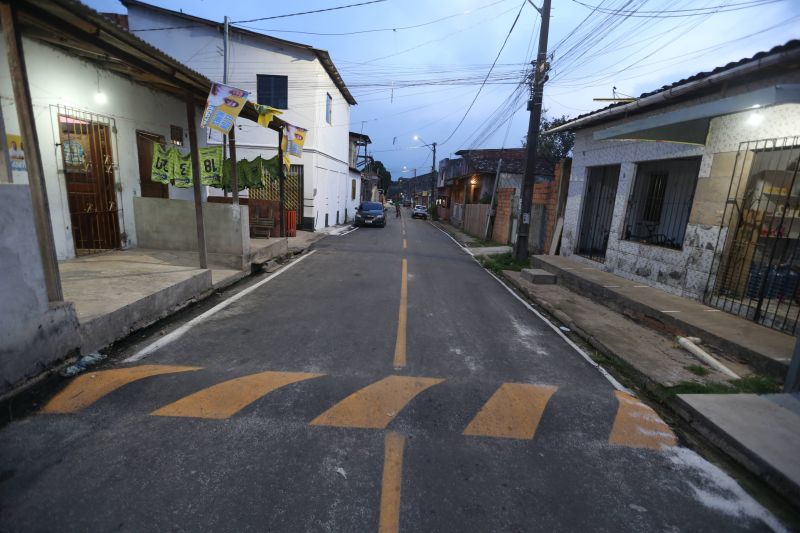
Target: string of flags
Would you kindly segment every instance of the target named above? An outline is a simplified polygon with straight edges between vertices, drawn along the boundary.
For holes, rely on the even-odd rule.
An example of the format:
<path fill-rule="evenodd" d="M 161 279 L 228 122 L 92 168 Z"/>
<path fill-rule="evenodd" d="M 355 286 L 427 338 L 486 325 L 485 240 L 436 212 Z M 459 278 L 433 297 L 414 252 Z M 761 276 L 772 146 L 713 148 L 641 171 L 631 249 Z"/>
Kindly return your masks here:
<path fill-rule="evenodd" d="M 201 127 L 213 129 L 225 134 L 229 133 L 247 101 L 250 92 L 218 83 L 212 83 L 206 106 L 201 121 Z M 152 181 L 164 184 L 173 183 L 176 187 L 185 188 L 193 187 L 192 161 L 190 153 L 183 154 L 177 147 L 166 148 L 154 142 L 151 175 Z M 270 180 L 279 179 L 280 165 L 278 155 L 268 160 L 259 156 L 251 160 L 241 160 L 236 163 L 238 185 L 238 189 L 266 187 Z M 230 191 L 231 163 L 229 159 L 223 160 L 223 151 L 222 146 L 199 148 L 200 172 L 200 184 L 217 187 Z M 286 123 L 281 145 L 284 156 L 283 164 L 287 170 L 290 165 L 289 156 L 301 157 L 307 134 L 306 129 Z M 257 124 L 267 128 L 275 116 L 282 114 L 280 110 L 262 104 L 252 104 L 258 113 Z"/>

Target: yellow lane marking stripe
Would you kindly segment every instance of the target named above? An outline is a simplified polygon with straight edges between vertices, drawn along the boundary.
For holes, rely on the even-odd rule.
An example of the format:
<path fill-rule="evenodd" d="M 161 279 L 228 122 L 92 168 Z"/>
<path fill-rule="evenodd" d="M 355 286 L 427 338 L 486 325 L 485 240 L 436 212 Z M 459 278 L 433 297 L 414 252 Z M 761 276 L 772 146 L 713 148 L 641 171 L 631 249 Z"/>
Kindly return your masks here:
<path fill-rule="evenodd" d="M 327 410 L 312 421 L 310 425 L 381 429 L 385 428 L 412 399 L 426 389 L 443 381 L 438 378 L 432 378 L 397 376 L 388 376 L 357 391 Z"/>
<path fill-rule="evenodd" d="M 199 370 L 202 367 L 159 365 L 141 365 L 139 366 L 113 369 L 88 373 L 75 378 L 70 384 L 48 402 L 40 412 L 45 413 L 68 413 L 75 412 L 92 404 L 104 396 L 127 384 L 150 376 Z"/>
<path fill-rule="evenodd" d="M 241 377 L 223 382 L 194 393 L 155 411 L 151 414 L 157 416 L 190 417 L 213 419 L 225 419 L 232 416 L 250 404 L 267 394 L 281 387 L 297 382 L 319 377 L 323 374 L 280 372 L 272 372 L 268 371 Z"/>
<path fill-rule="evenodd" d="M 677 445 L 677 439 L 672 431 L 651 408 L 639 401 L 629 394 L 619 391 L 614 391 L 618 401 L 618 408 L 609 438 L 609 443 L 622 446 L 641 448 L 659 449 Z"/>
<path fill-rule="evenodd" d="M 395 350 L 393 363 L 395 368 L 401 368 L 406 366 L 406 337 L 407 315 L 407 275 L 408 271 L 407 264 L 407 259 L 403 258 L 402 263 L 401 287 L 399 311 Z"/>
<path fill-rule="evenodd" d="M 379 527 L 379 533 L 395 533 L 399 531 L 400 508 L 402 477 L 402 465 L 403 461 L 404 437 L 397 432 L 391 431 L 385 435 L 385 451 L 381 492 Z"/>
<path fill-rule="evenodd" d="M 504 383 L 485 404 L 464 431 L 464 435 L 499 437 L 504 438 L 529 439 L 533 438 L 546 406 L 550 398 L 556 391 L 558 387 L 525 384 L 519 383 Z"/>
<path fill-rule="evenodd" d="M 407 240 L 405 239 L 403 239 L 403 248 L 406 249 L 407 249 L 408 245 L 407 247 Z"/>

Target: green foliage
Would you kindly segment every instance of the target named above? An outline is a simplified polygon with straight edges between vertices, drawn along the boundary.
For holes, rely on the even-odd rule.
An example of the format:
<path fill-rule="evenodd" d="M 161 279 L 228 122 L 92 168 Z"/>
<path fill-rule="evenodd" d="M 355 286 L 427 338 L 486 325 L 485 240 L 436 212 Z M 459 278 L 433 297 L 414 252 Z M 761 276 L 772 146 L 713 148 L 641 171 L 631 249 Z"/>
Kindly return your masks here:
<path fill-rule="evenodd" d="M 743 393 L 760 394 L 780 392 L 780 386 L 772 380 L 763 376 L 751 376 L 725 383 L 709 383 L 707 384 L 684 382 L 672 387 L 666 389 L 667 393 L 671 395 L 684 394 L 728 394 Z"/>
<path fill-rule="evenodd" d="M 379 188 L 388 193 L 391 182 L 391 172 L 387 170 L 381 161 L 371 159 L 365 168 L 365 171 L 375 172 L 379 178 Z"/>
<path fill-rule="evenodd" d="M 502 244 L 494 241 L 490 239 L 479 239 L 467 242 L 466 245 L 471 248 L 484 247 L 493 247 L 502 246 Z"/>
<path fill-rule="evenodd" d="M 514 260 L 512 252 L 488 256 L 479 256 L 478 259 L 481 265 L 492 272 L 499 275 L 504 270 L 520 271 L 525 268 L 529 268 L 527 262 L 519 262 Z"/>
<path fill-rule="evenodd" d="M 542 117 L 540 123 L 540 132 L 537 150 L 537 156 L 554 163 L 567 157 L 571 154 L 574 144 L 575 136 L 574 132 L 567 131 L 550 134 L 546 134 L 543 132 L 569 122 L 571 119 L 564 115 L 553 119 L 546 117 L 546 110 L 543 110 Z M 523 140 L 522 146 L 527 147 L 527 136 Z"/>
<path fill-rule="evenodd" d="M 705 376 L 711 373 L 709 369 L 701 365 L 694 364 L 692 365 L 688 365 L 684 367 L 687 370 L 698 376 Z"/>
<path fill-rule="evenodd" d="M 439 220 L 438 211 L 438 206 L 434 205 L 430 206 L 428 210 L 428 212 L 430 216 L 433 221 L 437 221 Z"/>

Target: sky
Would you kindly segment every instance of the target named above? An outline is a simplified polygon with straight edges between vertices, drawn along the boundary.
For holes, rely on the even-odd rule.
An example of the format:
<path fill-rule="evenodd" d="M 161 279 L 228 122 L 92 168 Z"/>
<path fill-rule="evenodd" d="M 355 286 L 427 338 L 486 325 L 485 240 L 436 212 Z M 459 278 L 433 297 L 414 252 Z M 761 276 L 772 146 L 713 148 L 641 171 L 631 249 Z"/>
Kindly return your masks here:
<path fill-rule="evenodd" d="M 350 130 L 371 136 L 370 152 L 391 171 L 393 179 L 431 170 L 432 153 L 425 143 L 438 143 L 437 160 L 452 156 L 460 149 L 520 147 L 527 130 L 528 73 L 538 45 L 541 18 L 530 2 L 541 7 L 542 0 L 383 0 L 369 4 L 319 13 L 238 24 L 249 29 L 327 50 L 359 105 L 352 106 Z M 543 95 L 547 117 L 575 116 L 609 105 L 593 99 L 617 96 L 636 96 L 689 76 L 744 58 L 800 37 L 800 0 L 553 0 L 549 37 L 550 71 Z M 369 0 L 296 0 L 292 2 L 249 0 L 226 2 L 207 0 L 146 0 L 158 6 L 221 22 L 226 14 L 233 22 L 355 4 Z M 127 10 L 116 0 L 83 0 L 98 11 L 123 13 Z"/>

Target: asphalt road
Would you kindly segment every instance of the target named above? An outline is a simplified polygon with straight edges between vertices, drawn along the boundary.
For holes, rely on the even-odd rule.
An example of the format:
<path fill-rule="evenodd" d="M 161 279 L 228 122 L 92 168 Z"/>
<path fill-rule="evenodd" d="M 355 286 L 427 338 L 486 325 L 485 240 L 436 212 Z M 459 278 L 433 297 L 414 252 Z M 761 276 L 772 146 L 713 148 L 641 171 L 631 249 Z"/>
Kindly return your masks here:
<path fill-rule="evenodd" d="M 399 531 L 751 531 L 780 526 L 730 478 L 681 445 L 654 412 L 614 384 L 441 231 L 426 221 L 400 220 L 390 218 L 386 229 L 366 228 L 320 241 L 313 252 L 229 305 L 194 324 L 175 340 L 157 334 L 123 355 L 134 356 L 150 341 L 165 344 L 137 362 L 115 363 L 67 382 L 41 411 L 0 429 L 0 531 L 331 531 L 342 532 Z"/>

